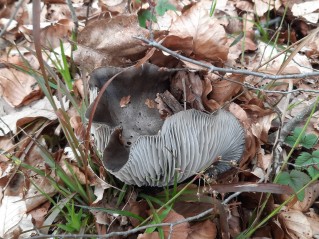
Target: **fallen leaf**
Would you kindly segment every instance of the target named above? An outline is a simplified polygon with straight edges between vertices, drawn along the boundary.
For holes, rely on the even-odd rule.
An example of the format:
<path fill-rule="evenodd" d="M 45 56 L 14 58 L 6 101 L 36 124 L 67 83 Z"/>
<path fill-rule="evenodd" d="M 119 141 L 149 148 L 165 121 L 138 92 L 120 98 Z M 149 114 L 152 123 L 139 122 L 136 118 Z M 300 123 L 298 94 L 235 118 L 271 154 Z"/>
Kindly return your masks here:
<path fill-rule="evenodd" d="M 270 11 L 275 8 L 277 11 L 281 5 L 280 1 L 272 0 L 253 0 L 253 3 L 254 1 L 256 7 L 255 8 L 256 13 L 259 17 L 263 16 L 266 12 Z"/>
<path fill-rule="evenodd" d="M 29 104 L 29 103 L 38 99 L 42 97 L 42 94 L 38 85 L 34 77 L 28 74 L 18 70 L 11 68 L 2 68 L 0 71 L 0 95 L 12 106 L 17 107 Z"/>
<path fill-rule="evenodd" d="M 2 128 L 2 131 L 0 131 L 0 136 L 3 136 L 11 131 L 15 134 L 17 131 L 17 127 L 21 126 L 29 122 L 30 122 L 39 117 L 43 117 L 48 119 L 53 120 L 57 119 L 57 116 L 54 111 L 47 97 L 32 103 L 29 106 L 25 106 L 21 108 L 16 112 L 6 116 L 0 117 L 1 121 L 0 122 L 0 128 Z M 54 100 L 58 108 L 61 108 L 60 103 L 58 99 L 54 96 Z M 67 111 L 68 105 L 65 98 L 62 98 L 62 103 L 64 100 L 64 106 Z"/>
<path fill-rule="evenodd" d="M 23 224 L 28 225 L 29 225 L 28 229 L 33 229 L 33 225 L 31 221 L 31 216 L 27 216 L 26 211 L 26 205 L 24 199 L 19 196 L 4 196 L 0 207 L 0 237 L 8 238 L 12 237 L 8 236 L 16 230 L 20 231 Z"/>
<path fill-rule="evenodd" d="M 212 88 L 212 90 L 209 96 L 209 98 L 215 100 L 218 104 L 222 105 L 226 102 L 230 100 L 237 95 L 242 88 L 241 84 L 244 80 L 243 76 L 238 75 L 229 75 L 231 76 L 226 76 L 225 79 L 221 80 L 211 80 Z M 209 76 L 210 75 L 206 76 L 209 77 Z"/>
<path fill-rule="evenodd" d="M 170 236 L 171 239 L 187 239 L 190 232 L 190 226 L 188 222 L 183 222 L 185 223 L 181 223 L 174 226 L 172 231 L 170 231 L 170 226 L 163 226 L 164 236 L 166 239 Z M 184 220 L 185 218 L 179 214 L 172 210 L 171 210 L 162 222 L 165 223 L 175 223 L 173 222 Z M 151 238 L 153 239 L 157 238 L 157 237 L 156 233 L 150 236 L 149 236 L 145 233 L 141 235 L 140 234 L 138 238 L 143 239 L 147 238 L 147 239 Z"/>
<path fill-rule="evenodd" d="M 204 222 L 199 222 L 192 225 L 190 229 L 191 231 L 187 238 L 188 239 L 213 239 L 217 237 L 217 229 L 215 223 L 209 220 L 205 220 Z"/>
<path fill-rule="evenodd" d="M 97 67 L 102 66 L 121 66 L 126 65 L 130 62 L 135 61 L 140 59 L 148 48 L 140 43 L 141 42 L 131 37 L 139 35 L 147 37 L 148 33 L 148 30 L 141 28 L 138 23 L 137 17 L 134 13 L 133 15 L 124 15 L 115 17 L 111 19 L 107 19 L 97 20 L 87 25 L 80 33 L 78 39 L 78 49 L 75 53 L 74 58 L 75 62 L 79 64 L 90 72 Z"/>
<path fill-rule="evenodd" d="M 303 212 L 305 212 L 309 211 L 309 208 L 313 206 L 314 202 L 316 201 L 319 196 L 319 183 L 317 182 L 312 184 L 305 189 L 305 196 L 303 200 L 301 201 L 297 200 L 292 203 L 290 203 L 289 208 Z M 280 202 L 284 202 L 286 200 L 291 196 L 289 195 L 280 195 L 278 197 L 280 201 Z"/>
<path fill-rule="evenodd" d="M 306 239 L 313 238 L 313 232 L 309 222 L 307 218 L 301 211 L 285 209 L 279 213 L 279 219 L 282 225 L 286 232 L 289 236 L 289 238 L 297 239 Z"/>
<path fill-rule="evenodd" d="M 189 9 L 181 16 L 174 21 L 171 27 L 169 35 L 177 36 L 183 39 L 190 37 L 193 37 L 192 43 L 192 47 L 191 49 L 196 59 L 207 59 L 213 62 L 222 62 L 226 61 L 228 52 L 228 47 L 226 46 L 227 40 L 226 31 L 225 33 L 224 27 L 219 24 L 218 19 L 209 15 L 211 7 L 211 1 L 202 1 L 195 4 Z M 179 45 L 182 49 L 185 43 L 185 40 L 179 41 Z"/>
<path fill-rule="evenodd" d="M 147 100 L 146 98 L 145 103 L 148 107 L 152 109 L 152 108 L 156 108 L 157 104 L 154 100 L 148 99 Z"/>
<path fill-rule="evenodd" d="M 42 226 L 49 209 L 50 205 L 50 204 L 49 200 L 48 202 L 35 209 L 28 213 L 32 214 L 31 215 L 35 223 L 35 226 L 38 228 Z"/>
<path fill-rule="evenodd" d="M 305 19 L 311 23 L 315 24 L 317 23 L 319 18 L 319 14 L 317 11 L 319 8 L 319 2 L 317 1 L 305 1 L 307 2 L 294 3 L 291 9 L 292 14 L 296 17 L 301 17 Z"/>
<path fill-rule="evenodd" d="M 316 235 L 319 234 L 319 217 L 315 210 L 313 209 L 309 209 L 311 210 L 307 213 L 306 214 L 307 217 L 314 234 Z"/>
<path fill-rule="evenodd" d="M 131 96 L 129 95 L 127 96 L 125 96 L 121 98 L 120 103 L 120 107 L 122 107 L 122 108 L 127 106 L 127 104 L 129 104 L 131 100 Z"/>
<path fill-rule="evenodd" d="M 214 100 L 209 98 L 209 94 L 211 93 L 213 88 L 211 83 L 210 79 L 206 78 L 204 80 L 204 88 L 202 96 L 202 101 L 206 109 L 207 109 L 211 112 L 212 112 L 220 108 L 220 104 L 219 104 Z"/>

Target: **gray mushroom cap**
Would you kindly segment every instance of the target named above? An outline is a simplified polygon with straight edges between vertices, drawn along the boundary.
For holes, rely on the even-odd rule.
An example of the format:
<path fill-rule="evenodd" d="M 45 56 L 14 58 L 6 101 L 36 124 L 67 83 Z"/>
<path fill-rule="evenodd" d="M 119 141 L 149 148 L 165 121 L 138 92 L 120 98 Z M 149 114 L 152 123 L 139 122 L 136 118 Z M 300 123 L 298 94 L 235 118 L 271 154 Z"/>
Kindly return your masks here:
<path fill-rule="evenodd" d="M 170 73 L 159 71 L 158 67 L 146 63 L 142 68 L 131 68 L 116 77 L 107 89 L 98 105 L 92 126 L 92 132 L 95 136 L 97 147 L 103 154 L 102 163 L 109 172 L 122 181 L 128 184 L 142 186 L 164 186 L 173 184 L 176 176 L 178 183 L 213 165 L 216 173 L 223 172 L 231 168 L 230 161 L 238 162 L 241 158 L 245 145 L 245 134 L 241 125 L 232 114 L 221 109 L 213 114 L 208 114 L 195 110 L 182 111 L 169 117 L 165 121 L 161 120 L 157 109 L 151 109 L 145 105 L 145 100 L 155 98 L 156 93 L 164 92 L 168 87 L 168 80 Z M 123 69 L 107 67 L 95 70 L 91 76 L 90 83 L 91 101 L 92 103 L 98 91 L 107 80 Z M 131 102 L 125 109 L 119 106 L 120 97 L 131 95 Z M 91 113 L 92 104 L 87 111 L 87 117 Z"/>

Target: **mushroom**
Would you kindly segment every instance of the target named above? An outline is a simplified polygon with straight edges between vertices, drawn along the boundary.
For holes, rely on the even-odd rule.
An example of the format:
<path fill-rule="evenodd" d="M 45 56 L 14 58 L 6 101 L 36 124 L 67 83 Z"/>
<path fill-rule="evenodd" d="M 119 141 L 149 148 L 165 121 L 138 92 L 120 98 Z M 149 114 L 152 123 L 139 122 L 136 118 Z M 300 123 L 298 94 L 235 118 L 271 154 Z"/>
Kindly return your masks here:
<path fill-rule="evenodd" d="M 102 99 L 98 106 L 97 112 L 94 118 L 93 131 L 96 135 L 97 146 L 103 153 L 102 163 L 107 170 L 116 177 L 127 184 L 142 186 L 164 186 L 174 184 L 174 181 L 181 182 L 195 174 L 213 165 L 214 173 L 218 174 L 231 168 L 230 161 L 238 162 L 241 158 L 245 145 L 245 133 L 237 119 L 230 113 L 224 110 L 219 110 L 212 114 L 208 114 L 193 109 L 179 112 L 167 118 L 164 122 L 159 119 L 159 115 L 142 106 L 140 102 L 151 95 L 164 91 L 167 85 L 165 80 L 169 75 L 159 71 L 157 67 L 147 64 L 144 68 L 134 69 L 128 74 L 119 75 L 110 85 Z M 121 95 L 116 93 L 123 90 L 118 88 L 122 81 L 132 82 L 125 77 L 134 78 L 146 83 L 153 72 L 157 72 L 155 79 L 149 81 L 148 86 L 138 91 L 136 96 L 131 91 L 132 99 L 131 106 L 143 114 L 143 121 L 135 111 L 128 111 L 132 115 L 121 113 L 122 109 L 112 108 Z M 97 72 L 92 74 L 90 86 L 101 88 L 103 84 L 97 84 L 102 78 L 106 80 L 116 73 L 108 74 L 105 67 L 101 78 Z M 146 128 L 140 128 L 136 129 L 135 120 L 140 120 Z M 136 80 L 133 84 L 139 84 Z M 128 85 L 126 89 L 132 87 Z"/>

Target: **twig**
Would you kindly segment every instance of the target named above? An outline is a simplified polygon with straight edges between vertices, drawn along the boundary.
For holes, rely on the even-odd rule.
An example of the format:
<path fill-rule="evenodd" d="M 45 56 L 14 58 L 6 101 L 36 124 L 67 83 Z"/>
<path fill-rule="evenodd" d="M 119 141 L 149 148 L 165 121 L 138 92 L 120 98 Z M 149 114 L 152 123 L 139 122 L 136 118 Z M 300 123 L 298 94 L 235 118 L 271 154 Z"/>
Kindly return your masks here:
<path fill-rule="evenodd" d="M 79 234 L 69 235 L 62 234 L 60 235 L 54 235 L 55 239 L 56 238 L 90 238 L 94 237 L 99 238 L 110 238 L 116 236 L 127 236 L 149 228 L 156 227 L 172 226 L 171 225 L 175 226 L 183 223 L 192 221 L 197 220 L 209 214 L 213 211 L 213 207 L 195 216 L 184 219 L 171 223 L 166 223 L 154 224 L 143 226 L 136 228 L 123 232 L 113 232 L 103 235 L 97 235 L 87 234 L 77 235 Z M 38 236 L 30 237 L 30 239 L 51 238 L 53 235 L 40 235 Z"/>
<path fill-rule="evenodd" d="M 296 116 L 286 123 L 282 129 L 281 130 L 281 134 L 278 141 L 284 141 L 284 140 L 288 135 L 295 127 L 306 119 L 311 114 L 312 110 L 316 103 L 315 102 L 308 106 Z M 273 143 L 275 139 L 276 135 L 276 132 L 275 132 L 270 135 L 269 134 L 268 141 L 269 143 Z M 315 111 L 318 111 L 319 109 L 319 103 L 316 107 Z"/>
<path fill-rule="evenodd" d="M 182 82 L 184 94 L 182 95 L 184 95 L 183 99 L 184 97 L 184 103 L 183 101 L 184 105 L 184 110 L 186 110 L 187 95 L 186 94 L 186 86 L 185 79 L 183 76 L 182 81 Z"/>
<path fill-rule="evenodd" d="M 157 42 L 153 41 L 151 41 L 143 37 L 137 36 L 138 37 L 133 37 L 135 38 L 142 41 L 150 46 L 154 47 L 165 52 L 178 59 L 184 61 L 189 62 L 198 66 L 200 66 L 207 69 L 212 72 L 219 71 L 219 72 L 230 73 L 246 75 L 250 75 L 258 77 L 261 77 L 263 81 L 264 80 L 267 79 L 275 81 L 283 79 L 296 79 L 305 78 L 313 76 L 319 76 L 319 72 L 312 72 L 297 74 L 276 75 L 272 75 L 264 73 L 259 72 L 255 72 L 243 69 L 222 68 L 218 67 L 189 58 L 181 55 L 163 46 Z"/>

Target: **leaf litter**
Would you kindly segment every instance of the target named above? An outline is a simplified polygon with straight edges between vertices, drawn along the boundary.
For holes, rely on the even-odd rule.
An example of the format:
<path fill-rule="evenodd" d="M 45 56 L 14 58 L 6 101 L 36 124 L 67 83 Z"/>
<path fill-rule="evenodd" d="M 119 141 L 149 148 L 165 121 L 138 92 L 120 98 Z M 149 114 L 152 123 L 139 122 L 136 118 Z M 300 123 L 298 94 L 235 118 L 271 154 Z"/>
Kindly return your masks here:
<path fill-rule="evenodd" d="M 59 42 L 71 43 L 72 30 L 77 26 L 79 31 L 76 51 L 65 56 L 76 63 L 82 78 L 77 78 L 73 94 L 81 108 L 87 92 L 87 74 L 100 66 L 125 67 L 133 65 L 138 61 L 141 68 L 148 61 L 166 70 L 179 69 L 170 79 L 169 100 L 161 92 L 152 98 L 146 98 L 142 103 L 146 108 L 159 110 L 162 120 L 184 107 L 210 112 L 224 107 L 237 117 L 246 130 L 246 149 L 241 161 L 234 170 L 215 180 L 241 186 L 250 183 L 262 191 L 267 186 L 258 186 L 259 181 L 272 182 L 270 171 L 276 161 L 276 146 L 268 142 L 269 135 L 275 133 L 312 103 L 318 94 L 318 76 L 272 81 L 258 77 L 229 73 L 208 72 L 193 64 L 178 60 L 161 50 L 149 47 L 133 37 L 140 36 L 162 42 L 162 45 L 177 53 L 198 61 L 225 68 L 244 69 L 269 74 L 294 74 L 315 72 L 318 64 L 318 33 L 303 42 L 303 47 L 296 52 L 293 47 L 283 52 L 286 47 L 311 34 L 319 18 L 316 1 L 301 3 L 297 1 L 218 1 L 211 17 L 212 1 L 189 2 L 185 1 L 158 1 L 158 5 L 152 1 L 130 1 L 104 1 L 80 2 L 73 2 L 75 17 L 65 2 L 45 1 L 41 14 L 41 42 L 45 50 L 55 49 L 59 61 L 63 60 Z M 95 190 L 96 199 L 92 205 L 98 205 L 108 199 L 110 208 L 127 210 L 147 217 L 153 213 L 141 204 L 142 198 L 124 196 L 117 204 L 114 200 L 120 198 L 119 193 L 111 200 L 107 196 L 117 184 L 112 181 L 99 162 L 98 155 L 92 156 L 93 163 L 87 172 L 77 165 L 75 154 L 73 160 L 60 154 L 70 145 L 54 139 L 62 135 L 57 115 L 35 78 L 40 66 L 33 54 L 34 48 L 31 23 L 32 16 L 31 3 L 9 2 L 0 6 L 1 25 L 5 27 L 15 10 L 19 8 L 1 41 L 0 93 L 1 97 L 0 145 L 1 151 L 0 159 L 1 215 L 5 215 L 0 222 L 0 236 L 8 238 L 24 238 L 32 234 L 22 232 L 42 225 L 49 214 L 50 203 L 43 194 L 60 195 L 50 182 L 30 169 L 15 165 L 17 156 L 24 163 L 40 169 L 62 184 L 56 172 L 52 171 L 34 146 L 27 151 L 22 146 L 34 133 L 33 124 L 43 119 L 49 123 L 37 138 L 69 176 L 78 175 L 78 183 L 84 185 L 88 182 Z M 318 181 L 316 180 L 300 195 L 293 200 L 266 224 L 270 231 L 257 230 L 254 237 L 284 235 L 288 238 L 311 238 L 318 235 Z M 195 223 L 186 221 L 173 227 L 172 232 L 169 226 L 162 227 L 165 238 L 234 238 L 247 229 L 245 223 L 240 223 L 240 218 L 249 218 L 253 211 L 239 197 L 235 198 L 225 207 L 229 212 L 229 216 L 225 218 L 227 226 L 212 213 L 209 218 Z M 309 181 L 304 175 L 313 178 L 317 177 L 318 124 L 318 114 L 314 114 L 306 129 L 306 135 L 314 135 L 311 144 L 301 141 L 297 150 L 290 158 L 289 165 L 281 176 L 285 178 L 281 183 L 289 185 L 296 191 Z M 58 84 L 51 80 L 56 105 L 70 114 L 70 125 L 80 142 L 86 141 L 86 123 L 81 112 L 73 114 L 68 100 L 60 95 Z M 105 213 L 99 213 L 98 225 L 115 224 L 100 232 L 125 231 L 140 225 L 130 217 L 126 221 L 125 216 Z M 188 204 L 195 202 L 204 205 L 204 199 L 213 198 L 221 202 L 229 195 L 218 194 L 218 190 L 204 190 L 208 186 L 197 185 L 192 199 L 183 201 Z M 146 27 L 152 27 L 153 32 L 141 27 L 136 14 L 149 11 L 153 6 L 159 15 L 154 23 L 149 19 L 145 20 Z M 172 223 L 196 215 L 201 212 L 189 212 L 186 217 L 171 210 L 161 221 Z M 292 131 L 287 142 L 280 146 L 280 158 L 285 158 L 298 138 Z M 276 194 L 270 212 L 291 196 Z M 130 95 L 121 95 L 116 105 L 125 108 L 130 104 Z M 249 202 L 263 199 L 260 193 L 253 194 L 246 192 L 243 198 Z M 160 229 L 149 234 L 140 232 L 137 238 L 160 238 Z M 270 18 L 284 17 L 284 24 L 279 28 L 280 21 L 270 24 Z M 42 54 L 49 63 L 56 56 L 49 54 Z M 126 202 L 137 203 L 134 209 L 126 209 Z M 17 176 L 18 170 L 22 170 L 25 180 Z M 74 17 L 79 20 L 79 25 L 74 24 Z M 52 66 L 59 78 L 59 70 Z M 289 94 L 280 92 L 299 90 Z M 292 51 L 294 58 L 287 59 Z M 217 205 L 209 201 L 212 208 Z M 77 152 L 69 148 L 73 155 Z M 296 129 L 304 125 L 295 125 Z"/>

